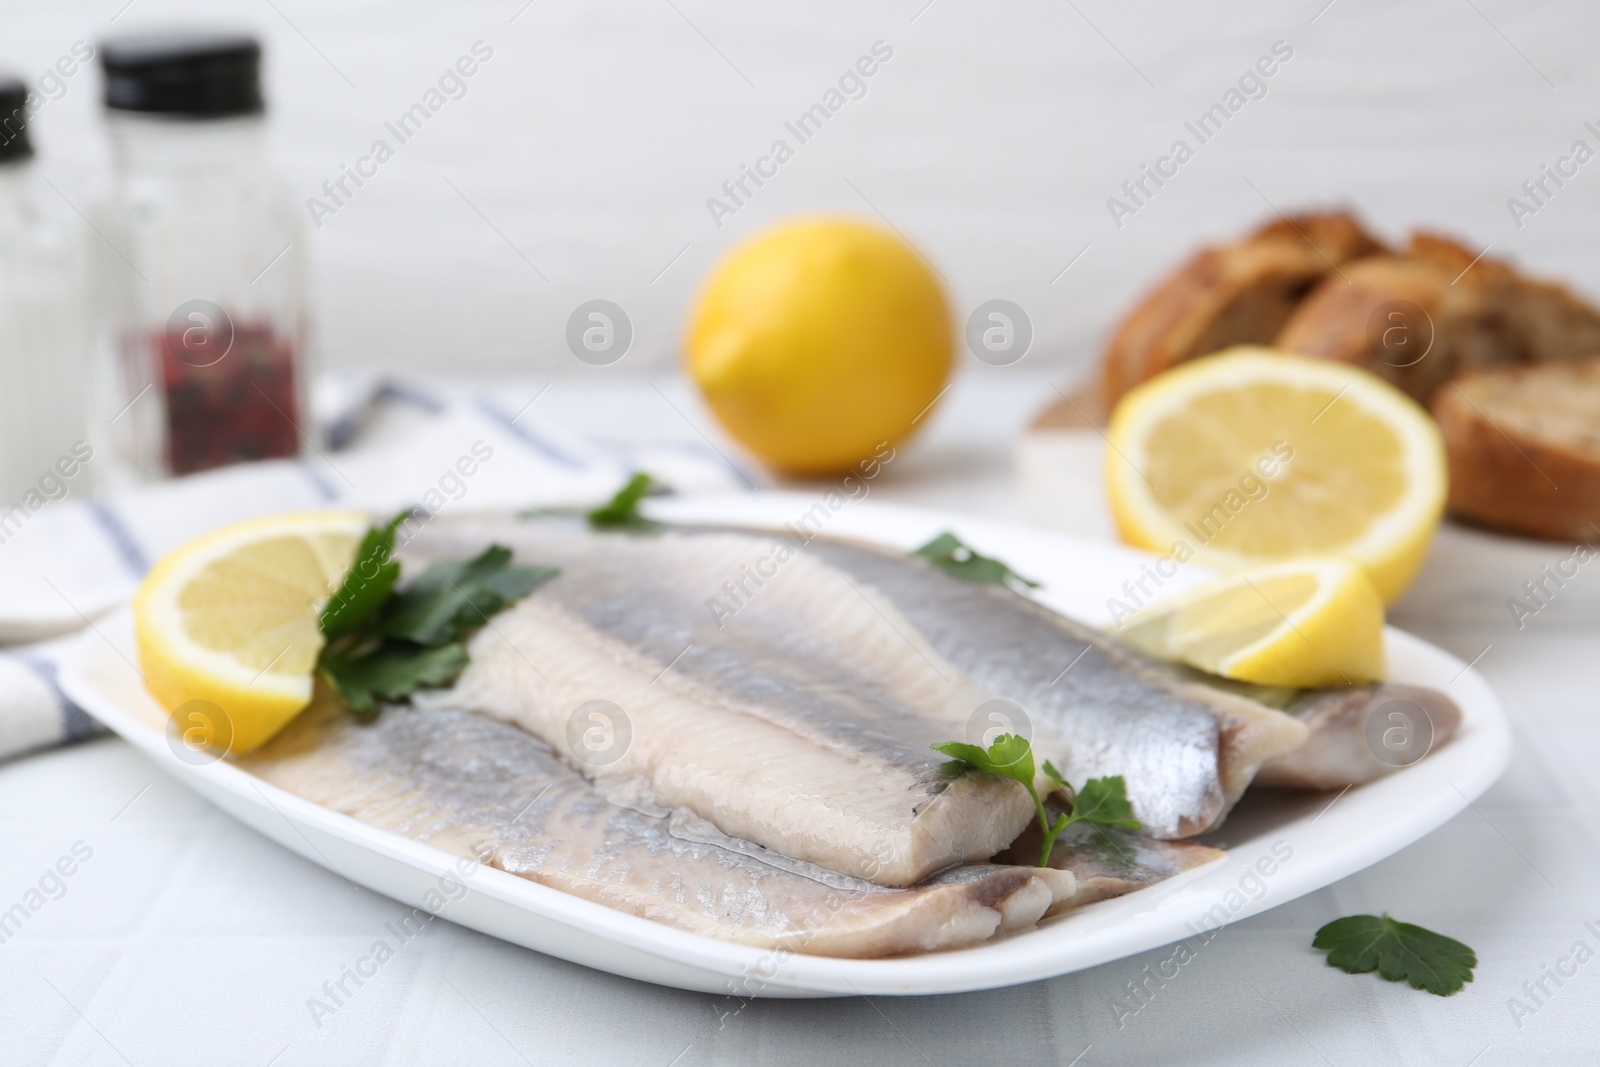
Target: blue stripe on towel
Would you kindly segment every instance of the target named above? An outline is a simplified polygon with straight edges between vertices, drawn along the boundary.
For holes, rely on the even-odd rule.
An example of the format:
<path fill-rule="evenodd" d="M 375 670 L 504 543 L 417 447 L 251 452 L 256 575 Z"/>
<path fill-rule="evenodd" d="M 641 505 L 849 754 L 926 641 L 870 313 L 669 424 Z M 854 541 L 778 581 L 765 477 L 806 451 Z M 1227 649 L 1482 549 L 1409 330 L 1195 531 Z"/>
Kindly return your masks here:
<path fill-rule="evenodd" d="M 474 402 L 481 412 L 502 426 L 514 436 L 532 449 L 554 462 L 573 470 L 583 470 L 589 468 L 590 464 L 583 460 L 570 456 L 555 446 L 514 421 L 482 398 L 477 396 Z"/>
<path fill-rule="evenodd" d="M 142 576 L 149 570 L 149 563 L 143 551 L 122 521 L 104 502 L 90 499 L 87 504 L 90 514 L 94 517 L 125 563 L 137 575 Z"/>
<path fill-rule="evenodd" d="M 726 468 L 743 482 L 747 492 L 757 489 L 757 483 L 746 470 L 726 455 L 708 445 L 690 441 L 664 441 L 645 444 L 613 440 L 592 439 L 594 443 L 610 452 L 626 456 L 630 470 L 642 469 L 641 457 L 647 452 L 674 451 L 697 458 L 712 461 Z"/>
<path fill-rule="evenodd" d="M 446 408 L 446 404 L 432 395 L 405 383 L 393 380 L 384 380 L 379 386 L 374 396 L 375 401 L 395 400 L 435 415 L 442 413 Z"/>
<path fill-rule="evenodd" d="M 51 689 L 59 705 L 63 726 L 62 742 L 67 743 L 74 742 L 103 732 L 104 728 L 95 720 L 69 699 L 59 685 L 57 664 L 42 657 L 27 654 L 16 657 L 30 669 Z"/>
<path fill-rule="evenodd" d="M 338 495 L 336 489 L 307 461 L 301 460 L 298 465 L 302 472 L 313 485 L 324 502 L 333 501 Z"/>

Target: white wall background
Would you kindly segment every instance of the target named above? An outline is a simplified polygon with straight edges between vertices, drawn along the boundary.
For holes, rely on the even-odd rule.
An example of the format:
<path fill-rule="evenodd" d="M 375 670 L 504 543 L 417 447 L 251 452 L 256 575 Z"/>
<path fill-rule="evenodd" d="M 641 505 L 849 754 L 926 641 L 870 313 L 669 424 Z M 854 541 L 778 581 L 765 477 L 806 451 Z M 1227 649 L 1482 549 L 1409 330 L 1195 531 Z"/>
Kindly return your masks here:
<path fill-rule="evenodd" d="M 255 28 L 265 38 L 275 161 L 299 201 L 357 157 L 476 40 L 488 42 L 495 56 L 343 210 L 310 235 L 322 357 L 333 366 L 616 374 L 672 366 L 686 306 L 702 273 L 730 243 L 777 218 L 804 211 L 880 215 L 918 244 L 948 280 L 959 318 L 987 298 L 1008 297 L 1032 315 L 1037 338 L 1027 363 L 1082 368 L 1114 316 L 1160 271 L 1202 239 L 1230 234 L 1281 208 L 1347 202 L 1395 237 L 1411 224 L 1430 223 L 1600 293 L 1600 257 L 1594 256 L 1600 163 L 1590 165 L 1519 231 L 1504 201 L 1580 137 L 1600 147 L 1582 123 L 1600 119 L 1600 82 L 1593 57 L 1600 13 L 1577 0 L 1532 5 L 1496 0 L 1115 3 L 1111 0 L 858 0 L 776 4 L 709 0 L 233 0 L 14 0 L 1 5 L 0 63 L 35 78 L 78 39 L 193 20 Z M 1120 231 L 1104 203 L 1279 39 L 1291 44 L 1295 58 Z M 880 39 L 894 57 L 737 215 L 716 228 L 704 203 Z M 87 70 L 34 119 L 44 172 L 81 207 L 105 172 L 98 70 Z M 600 372 L 577 363 L 562 340 L 567 316 L 578 303 L 599 296 L 621 303 L 636 324 L 634 348 L 620 364 Z"/>

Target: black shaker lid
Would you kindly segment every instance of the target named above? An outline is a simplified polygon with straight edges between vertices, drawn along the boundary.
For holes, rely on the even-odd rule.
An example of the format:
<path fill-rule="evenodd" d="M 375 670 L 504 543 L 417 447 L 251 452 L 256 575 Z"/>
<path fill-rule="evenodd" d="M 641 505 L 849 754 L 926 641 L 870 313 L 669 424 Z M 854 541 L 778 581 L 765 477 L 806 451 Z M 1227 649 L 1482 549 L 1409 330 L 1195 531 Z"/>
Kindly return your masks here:
<path fill-rule="evenodd" d="M 259 73 L 261 48 L 254 36 L 238 33 L 163 33 L 126 36 L 103 41 L 98 52 L 105 75 L 105 107 L 113 110 L 201 118 L 219 118 L 260 113 L 263 109 Z"/>
<path fill-rule="evenodd" d="M 0 76 L 0 164 L 30 158 L 33 154 L 27 127 L 29 115 L 27 110 L 28 88 L 22 80 L 9 76 Z"/>

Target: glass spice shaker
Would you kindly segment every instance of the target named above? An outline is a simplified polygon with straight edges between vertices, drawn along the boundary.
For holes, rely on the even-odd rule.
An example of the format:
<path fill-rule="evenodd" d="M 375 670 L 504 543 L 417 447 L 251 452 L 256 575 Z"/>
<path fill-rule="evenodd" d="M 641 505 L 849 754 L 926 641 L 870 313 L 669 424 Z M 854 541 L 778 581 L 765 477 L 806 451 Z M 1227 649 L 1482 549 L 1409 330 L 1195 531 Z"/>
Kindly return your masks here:
<path fill-rule="evenodd" d="M 265 162 L 259 43 L 249 35 L 170 34 L 125 37 L 104 42 L 100 50 L 114 163 L 113 189 L 102 212 L 101 274 L 110 315 L 108 348 L 102 355 L 115 477 L 122 481 L 190 473 L 240 461 L 295 456 L 309 437 L 305 239 L 299 214 Z"/>
<path fill-rule="evenodd" d="M 27 515 L 87 484 L 81 467 L 94 457 L 88 444 L 85 378 L 92 338 L 88 324 L 87 260 L 79 222 L 40 210 L 32 175 L 33 152 L 28 132 L 29 94 L 23 81 L 0 76 L 0 544 L 9 538 Z"/>

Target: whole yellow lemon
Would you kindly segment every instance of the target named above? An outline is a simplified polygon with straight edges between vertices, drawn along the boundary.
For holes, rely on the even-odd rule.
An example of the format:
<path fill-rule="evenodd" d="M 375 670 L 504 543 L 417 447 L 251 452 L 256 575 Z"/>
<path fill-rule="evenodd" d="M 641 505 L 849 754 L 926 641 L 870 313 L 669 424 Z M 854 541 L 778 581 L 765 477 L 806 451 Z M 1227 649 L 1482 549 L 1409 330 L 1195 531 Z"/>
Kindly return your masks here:
<path fill-rule="evenodd" d="M 917 252 L 892 233 L 848 219 L 818 218 L 789 222 L 755 236 L 734 248 L 711 272 L 691 314 L 686 341 L 686 367 L 718 419 L 734 438 L 777 470 L 801 476 L 846 471 L 887 442 L 892 444 L 908 436 L 940 395 L 953 365 L 953 330 L 948 306 L 938 281 Z"/>

